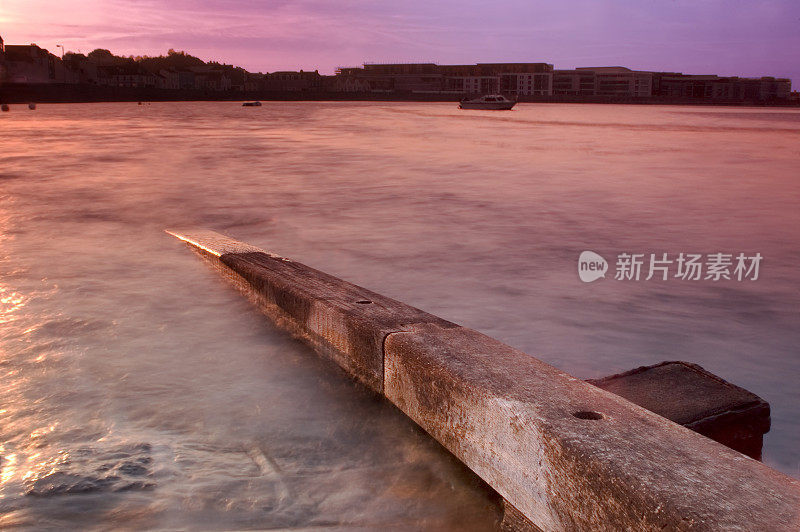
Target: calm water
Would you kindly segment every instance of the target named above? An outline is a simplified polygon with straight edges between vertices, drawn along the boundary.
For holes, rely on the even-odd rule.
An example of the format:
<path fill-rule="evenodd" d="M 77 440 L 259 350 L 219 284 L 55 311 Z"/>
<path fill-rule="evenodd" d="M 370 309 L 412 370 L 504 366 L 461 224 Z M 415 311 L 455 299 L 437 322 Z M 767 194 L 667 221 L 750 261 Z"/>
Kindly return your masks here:
<path fill-rule="evenodd" d="M 330 364 L 273 327 L 184 246 L 162 232 L 167 227 L 205 226 L 301 261 L 495 337 L 583 378 L 596 377 L 668 359 L 690 360 L 764 397 L 773 407 L 773 428 L 765 440 L 765 462 L 799 478 L 800 415 L 800 239 L 800 112 L 794 110 L 523 104 L 507 113 L 464 112 L 451 104 L 379 103 L 266 103 L 262 108 L 241 108 L 235 103 L 161 103 L 143 106 L 120 104 L 14 106 L 0 117 L 0 508 L 0 526 L 208 528 L 399 527 L 486 529 L 495 519 L 494 502 L 478 481 L 392 408 L 359 389 Z M 589 285 L 577 279 L 577 256 L 589 248 L 614 261 L 618 253 L 761 253 L 764 257 L 758 281 L 615 281 L 612 276 Z"/>

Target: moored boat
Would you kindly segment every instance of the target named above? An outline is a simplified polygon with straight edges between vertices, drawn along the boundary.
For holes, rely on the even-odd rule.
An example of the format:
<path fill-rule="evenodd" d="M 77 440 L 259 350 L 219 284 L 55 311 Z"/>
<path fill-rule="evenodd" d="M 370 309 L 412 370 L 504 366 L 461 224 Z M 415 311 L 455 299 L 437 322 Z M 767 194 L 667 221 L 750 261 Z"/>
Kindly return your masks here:
<path fill-rule="evenodd" d="M 460 109 L 492 110 L 509 110 L 517 103 L 514 101 L 509 99 L 502 95 L 485 95 L 478 98 L 470 99 L 466 98 L 462 100 L 459 105 Z"/>
<path fill-rule="evenodd" d="M 250 107 L 257 107 L 262 105 L 260 101 L 255 101 L 251 102 L 245 102 L 241 105 L 243 106 Z"/>

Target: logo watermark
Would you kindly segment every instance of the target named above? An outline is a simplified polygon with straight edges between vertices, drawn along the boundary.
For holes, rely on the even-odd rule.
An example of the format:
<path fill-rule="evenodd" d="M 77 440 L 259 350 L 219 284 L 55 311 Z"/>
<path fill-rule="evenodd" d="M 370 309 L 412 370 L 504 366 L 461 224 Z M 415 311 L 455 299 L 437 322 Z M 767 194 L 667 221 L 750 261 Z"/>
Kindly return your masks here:
<path fill-rule="evenodd" d="M 608 269 L 608 263 L 601 255 L 589 250 L 581 252 L 579 259 L 578 273 L 581 281 L 588 283 L 588 282 L 592 282 L 600 278 L 604 278 L 605 274 Z"/>
<path fill-rule="evenodd" d="M 756 281 L 759 277 L 762 256 L 759 252 L 752 255 L 720 252 L 707 254 L 683 253 L 633 253 L 623 252 L 616 256 L 614 279 L 618 281 L 663 280 L 677 279 L 684 281 Z M 578 274 L 582 282 L 589 283 L 605 277 L 609 267 L 607 262 L 601 255 L 588 250 L 581 253 L 578 260 Z"/>

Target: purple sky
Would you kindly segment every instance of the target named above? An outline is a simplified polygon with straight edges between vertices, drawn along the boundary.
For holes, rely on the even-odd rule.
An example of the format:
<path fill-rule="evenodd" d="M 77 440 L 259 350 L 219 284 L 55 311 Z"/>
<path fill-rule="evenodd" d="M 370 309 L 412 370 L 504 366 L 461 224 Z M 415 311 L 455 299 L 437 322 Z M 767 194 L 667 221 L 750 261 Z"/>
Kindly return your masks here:
<path fill-rule="evenodd" d="M 337 66 L 357 66 L 364 62 L 404 62 L 431 61 L 444 64 L 504 61 L 545 61 L 561 67 L 620 65 L 641 69 L 752 76 L 771 75 L 793 78 L 800 85 L 800 0 L 492 0 L 405 0 L 401 1 L 331 0 L 262 1 L 250 0 L 88 0 L 71 2 L 52 0 L 0 0 L 0 34 L 8 44 L 34 42 L 55 52 L 57 43 L 85 53 L 101 46 L 116 53 L 158 55 L 170 48 L 185 50 L 204 59 L 238 64 L 254 72 L 303 69 L 332 73 Z"/>

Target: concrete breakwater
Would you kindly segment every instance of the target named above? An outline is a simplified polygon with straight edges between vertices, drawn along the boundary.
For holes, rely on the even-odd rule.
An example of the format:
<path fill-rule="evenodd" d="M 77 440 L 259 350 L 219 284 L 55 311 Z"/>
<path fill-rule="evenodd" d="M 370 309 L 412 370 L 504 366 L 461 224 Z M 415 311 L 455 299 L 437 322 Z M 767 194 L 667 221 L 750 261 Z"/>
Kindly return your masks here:
<path fill-rule="evenodd" d="M 170 232 L 190 244 L 251 297 L 278 325 L 287 327 L 375 392 L 381 393 L 481 477 L 530 522 L 544 530 L 796 530 L 800 525 L 800 482 L 608 392 L 584 382 L 496 340 L 312 268 L 209 231 Z"/>

